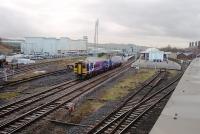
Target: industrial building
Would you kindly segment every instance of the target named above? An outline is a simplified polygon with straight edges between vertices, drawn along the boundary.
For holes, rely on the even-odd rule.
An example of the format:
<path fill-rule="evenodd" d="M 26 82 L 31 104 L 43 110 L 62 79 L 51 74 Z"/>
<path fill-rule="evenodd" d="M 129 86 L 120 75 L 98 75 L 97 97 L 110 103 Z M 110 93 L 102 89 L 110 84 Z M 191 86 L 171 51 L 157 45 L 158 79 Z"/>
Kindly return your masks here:
<path fill-rule="evenodd" d="M 87 49 L 87 37 L 85 36 L 84 35 L 83 39 L 73 40 L 67 37 L 55 38 L 37 37 L 25 37 L 25 41 L 21 46 L 21 52 L 26 55 L 37 55 L 41 54 L 46 55 L 57 55 L 71 53 L 77 53 L 81 54 L 86 53 Z"/>
<path fill-rule="evenodd" d="M 25 37 L 25 41 L 21 46 L 21 53 L 25 54 L 26 55 L 57 55 L 74 54 L 78 54 L 97 53 L 123 53 L 129 55 L 138 55 L 136 54 L 140 51 L 140 47 L 133 44 L 116 44 L 112 43 L 102 44 L 88 43 L 88 39 L 87 36 L 84 36 L 83 39 L 73 40 L 67 37 L 56 38 L 36 37 Z"/>
<path fill-rule="evenodd" d="M 189 44 L 189 48 L 200 48 L 200 41 L 196 41 L 194 42 L 190 42 Z"/>
<path fill-rule="evenodd" d="M 177 55 L 177 59 L 182 60 L 192 60 L 197 57 L 196 56 L 194 53 L 190 52 L 178 52 Z"/>
<path fill-rule="evenodd" d="M 161 51 L 156 48 L 149 48 L 144 51 L 140 52 L 140 55 L 141 59 L 145 59 L 144 60 L 161 62 L 167 59 L 169 54 L 170 53 L 166 53 L 163 51 Z"/>
<path fill-rule="evenodd" d="M 135 55 L 139 52 L 140 48 L 140 47 L 133 44 L 116 44 L 112 43 L 102 44 L 97 44 L 97 45 L 92 43 L 88 43 L 88 52 L 90 53 L 94 53 L 95 51 L 99 53 L 102 53 L 100 52 L 105 53 L 125 53 L 129 55 Z"/>

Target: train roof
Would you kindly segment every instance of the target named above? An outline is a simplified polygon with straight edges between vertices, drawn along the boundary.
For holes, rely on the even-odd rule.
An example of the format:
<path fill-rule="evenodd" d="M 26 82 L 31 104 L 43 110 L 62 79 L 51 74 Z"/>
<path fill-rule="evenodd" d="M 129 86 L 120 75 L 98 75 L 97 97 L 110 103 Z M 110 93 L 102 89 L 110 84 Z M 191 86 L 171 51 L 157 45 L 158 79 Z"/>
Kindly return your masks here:
<path fill-rule="evenodd" d="M 95 62 L 109 60 L 105 58 L 93 57 L 88 57 L 84 60 L 87 62 Z"/>

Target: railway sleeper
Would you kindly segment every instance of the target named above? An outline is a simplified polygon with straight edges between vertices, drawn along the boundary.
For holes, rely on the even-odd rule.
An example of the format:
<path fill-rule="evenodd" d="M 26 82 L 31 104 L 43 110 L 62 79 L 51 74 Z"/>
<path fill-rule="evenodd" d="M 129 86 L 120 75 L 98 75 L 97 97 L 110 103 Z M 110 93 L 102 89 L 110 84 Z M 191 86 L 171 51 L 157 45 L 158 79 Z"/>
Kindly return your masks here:
<path fill-rule="evenodd" d="M 131 123 L 133 121 L 131 120 L 126 120 L 127 123 Z"/>
<path fill-rule="evenodd" d="M 138 113 L 133 112 L 129 117 L 133 117 L 133 119 L 136 115 L 137 116 L 141 114 L 141 112 L 136 112 Z"/>
<path fill-rule="evenodd" d="M 109 124 L 113 121 L 112 120 L 110 121 L 105 121 L 105 124 L 103 126 L 107 124 Z"/>
<path fill-rule="evenodd" d="M 15 105 L 11 106 L 11 108 L 18 108 L 16 107 L 18 106 Z"/>
<path fill-rule="evenodd" d="M 110 133 L 113 129 L 112 128 L 108 128 L 105 132 Z"/>
<path fill-rule="evenodd" d="M 137 100 L 132 100 L 127 103 L 126 106 L 133 106 L 137 104 L 139 100 L 140 99 L 135 99 Z"/>
<path fill-rule="evenodd" d="M 34 119 L 34 118 L 38 117 L 34 115 L 36 114 L 30 116 L 30 118 Z"/>
<path fill-rule="evenodd" d="M 8 133 L 10 133 L 16 128 L 8 127 L 10 128 L 5 128 L 4 131 Z"/>
<path fill-rule="evenodd" d="M 11 126 L 11 128 L 17 128 L 18 126 L 14 124 L 9 126 Z"/>
<path fill-rule="evenodd" d="M 110 126 L 112 127 L 118 125 L 118 122 L 116 122 L 112 125 L 114 126 Z"/>
<path fill-rule="evenodd" d="M 43 110 L 39 110 L 44 113 L 45 111 L 46 113 L 47 109 L 41 109 Z"/>
<path fill-rule="evenodd" d="M 43 111 L 48 111 L 49 109 L 49 107 L 46 107 L 44 108 L 40 111 L 45 110 Z"/>
<path fill-rule="evenodd" d="M 121 113 L 116 113 L 115 115 L 119 116 L 123 115 Z"/>
<path fill-rule="evenodd" d="M 30 120 L 28 119 L 24 119 L 26 118 L 22 119 L 21 118 L 20 122 L 24 123 Z"/>
<path fill-rule="evenodd" d="M 125 107 L 121 110 L 124 110 L 122 111 L 123 113 L 122 114 L 128 111 L 132 108 L 133 108 L 133 106 L 131 107 Z"/>
<path fill-rule="evenodd" d="M 31 120 L 35 118 L 29 117 L 24 118 L 27 120 Z"/>
<path fill-rule="evenodd" d="M 119 116 L 115 114 L 114 117 L 114 118 L 118 118 Z"/>
<path fill-rule="evenodd" d="M 123 108 L 131 108 L 137 103 L 133 104 L 128 104 Z"/>
<path fill-rule="evenodd" d="M 54 106 L 49 106 L 44 110 L 48 111 L 56 107 Z"/>
<path fill-rule="evenodd" d="M 122 114 L 128 110 L 125 110 L 121 109 L 121 110 L 116 113 Z"/>
<path fill-rule="evenodd" d="M 122 124 L 120 128 L 118 129 L 122 129 L 121 130 L 127 126 L 129 124 Z"/>
<path fill-rule="evenodd" d="M 36 116 L 40 116 L 41 114 L 37 112 L 38 113 L 33 114 Z"/>
<path fill-rule="evenodd" d="M 14 124 L 20 126 L 24 124 L 24 122 L 19 122 L 21 121 L 17 122 Z"/>
<path fill-rule="evenodd" d="M 46 112 L 44 111 L 38 111 L 37 114 L 44 114 Z"/>
<path fill-rule="evenodd" d="M 0 112 L 1 114 L 1 112 L 4 113 L 10 111 L 6 109 L 5 109 Z"/>
<path fill-rule="evenodd" d="M 112 117 L 108 120 L 107 121 L 111 122 L 117 118 L 112 116 Z"/>
<path fill-rule="evenodd" d="M 139 113 L 137 114 L 133 114 L 128 117 L 133 119 L 137 117 L 139 117 L 137 116 L 141 114 Z"/>
<path fill-rule="evenodd" d="M 8 132 L 4 131 L 0 131 L 0 134 L 8 134 Z"/>

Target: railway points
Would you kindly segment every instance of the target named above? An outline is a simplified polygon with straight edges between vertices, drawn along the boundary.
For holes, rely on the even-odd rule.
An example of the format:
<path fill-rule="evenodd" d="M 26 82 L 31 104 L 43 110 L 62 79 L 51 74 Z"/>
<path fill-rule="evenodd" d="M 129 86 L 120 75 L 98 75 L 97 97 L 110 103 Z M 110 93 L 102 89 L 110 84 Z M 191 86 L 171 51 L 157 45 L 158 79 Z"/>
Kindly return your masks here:
<path fill-rule="evenodd" d="M 53 97 L 54 99 L 48 102 L 29 111 L 25 113 L 10 120 L 4 120 L 4 123 L 1 123 L 0 127 L 0 131 L 3 132 L 13 133 L 20 130 L 26 126 L 29 125 L 39 119 L 69 102 L 85 93 L 86 91 L 90 90 L 106 80 L 111 78 L 110 75 L 113 77 L 116 77 L 116 75 L 127 70 L 126 68 L 130 67 L 131 62 L 121 67 L 106 73 L 98 76 L 93 79 L 86 81 L 85 81 L 81 84 L 73 86 L 75 87 L 70 88 L 71 91 L 64 92 L 57 95 Z M 8 110 L 4 110 L 4 108 L 3 106 L 2 111 L 6 111 Z M 64 97 L 65 99 L 66 97 L 65 101 L 62 101 Z M 22 122 L 23 120 L 23 124 L 18 122 Z M 93 83 L 91 84 L 87 85 L 89 84 L 87 83 Z M 80 88 L 80 87 L 82 87 L 81 91 Z M 20 106 L 24 107 L 21 105 L 19 105 L 20 108 Z"/>
<path fill-rule="evenodd" d="M 127 99 L 115 110 L 106 117 L 99 123 L 88 132 L 88 134 L 93 134 L 93 133 L 97 134 L 104 133 L 108 134 L 117 133 L 123 133 L 132 132 L 131 128 L 133 128 L 137 121 L 150 109 L 167 96 L 172 92 L 177 83 L 176 82 L 180 79 L 180 76 L 173 81 L 164 86 L 160 89 L 155 89 L 158 84 L 163 78 L 162 79 L 163 76 L 156 75 L 153 79 L 146 84 L 144 85 L 134 93 Z M 163 91 L 167 93 L 162 94 Z M 172 84 L 174 86 L 171 88 Z M 171 87 L 170 88 L 170 89 L 167 88 Z M 165 90 L 168 89 L 168 91 Z"/>
<path fill-rule="evenodd" d="M 110 62 L 106 60 L 101 62 L 95 61 L 94 64 L 98 63 L 98 66 L 92 66 L 93 68 L 103 65 L 107 68 L 100 68 L 94 72 L 88 75 L 94 74 L 86 79 L 81 79 L 75 80 L 67 81 L 37 93 L 29 95 L 28 96 L 9 103 L 0 107 L 0 117 L 1 121 L 0 130 L 1 133 L 13 133 L 20 132 L 33 127 L 45 117 L 50 116 L 54 113 L 67 106 L 68 103 L 73 103 L 75 104 L 85 96 L 108 82 L 123 73 L 131 69 L 136 71 L 135 68 L 131 68 L 132 60 L 127 60 L 127 62 L 123 62 L 121 66 L 120 66 L 119 62 Z M 155 107 L 162 101 L 170 96 L 182 74 L 181 71 L 177 71 L 178 73 L 173 79 L 169 80 L 168 75 L 169 73 L 167 69 L 156 69 L 160 70 L 150 79 L 141 84 L 131 96 L 129 95 L 127 99 L 122 101 L 117 109 L 114 109 L 114 111 L 105 117 L 103 121 L 93 127 L 92 129 L 91 124 L 89 129 L 85 129 L 89 134 L 96 133 L 118 133 L 131 132 L 134 125 L 139 123 L 144 116 L 148 115 L 148 112 Z M 81 62 L 81 69 L 77 66 L 81 73 L 84 68 L 86 72 L 88 65 L 91 65 L 91 62 Z M 76 123 L 63 121 L 66 124 L 78 124 Z M 87 124 L 81 124 L 81 123 L 76 126 L 87 126 Z M 48 119 L 42 120 L 48 122 L 53 119 Z M 12 83 L 9 86 L 15 85 L 19 83 Z M 77 109 L 76 104 L 73 109 Z M 55 120 L 59 122 L 63 122 L 62 121 L 56 120 L 55 116 Z M 92 67 L 89 71 L 93 70 Z M 133 114 L 136 112 L 138 114 Z"/>

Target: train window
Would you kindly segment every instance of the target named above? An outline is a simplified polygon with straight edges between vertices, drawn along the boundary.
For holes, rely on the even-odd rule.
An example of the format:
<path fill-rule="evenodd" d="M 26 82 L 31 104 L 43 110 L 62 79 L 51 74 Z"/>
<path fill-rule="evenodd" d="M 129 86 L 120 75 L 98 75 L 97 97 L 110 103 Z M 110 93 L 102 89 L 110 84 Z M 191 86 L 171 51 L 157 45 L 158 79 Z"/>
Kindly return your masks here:
<path fill-rule="evenodd" d="M 87 64 L 87 71 L 89 71 L 89 64 Z"/>
<path fill-rule="evenodd" d="M 90 65 L 90 69 L 92 69 L 94 65 L 92 62 Z"/>
<path fill-rule="evenodd" d="M 86 67 L 85 64 L 82 64 L 82 68 L 85 68 Z"/>
<path fill-rule="evenodd" d="M 77 62 L 75 65 L 75 68 L 79 67 L 78 66 Z"/>

